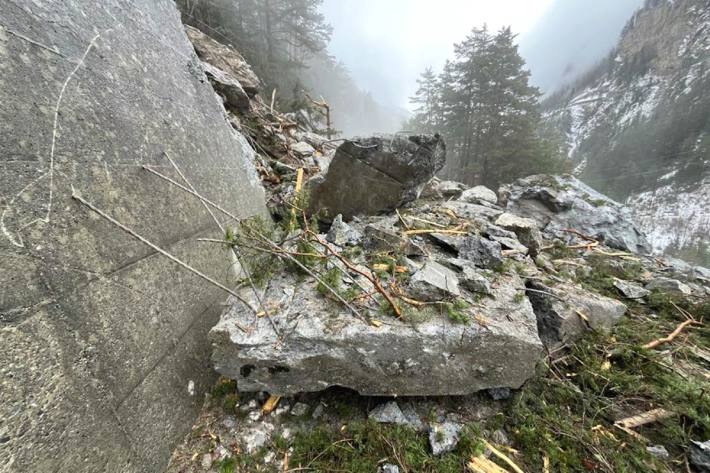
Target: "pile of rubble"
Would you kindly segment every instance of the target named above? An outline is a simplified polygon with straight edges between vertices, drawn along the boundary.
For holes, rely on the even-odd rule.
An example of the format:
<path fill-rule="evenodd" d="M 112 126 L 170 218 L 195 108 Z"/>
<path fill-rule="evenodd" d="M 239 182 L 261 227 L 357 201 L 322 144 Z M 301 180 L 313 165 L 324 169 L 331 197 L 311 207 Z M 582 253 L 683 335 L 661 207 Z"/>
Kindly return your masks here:
<path fill-rule="evenodd" d="M 271 277 L 260 300 L 246 287 L 239 300 L 234 297 L 212 334 L 216 371 L 238 381 L 240 391 L 264 391 L 278 395 L 320 391 L 332 386 L 348 387 L 364 395 L 409 396 L 464 395 L 487 389 L 516 389 L 531 377 L 544 354 L 570 343 L 589 330 L 609 330 L 627 310 L 622 302 L 590 291 L 577 282 L 578 275 L 593 271 L 585 257 L 597 253 L 655 265 L 651 257 L 618 251 L 618 247 L 643 247 L 644 237 L 625 219 L 624 208 L 610 200 L 587 202 L 600 197 L 571 177 L 535 176 L 502 188 L 500 204 L 496 193 L 481 186 L 470 189 L 459 183 L 431 180 L 443 163 L 443 147 L 438 136 L 389 137 L 350 141 L 340 147 L 325 177 L 313 179 L 309 210 L 327 209 L 336 214 L 328 229 L 302 228 L 287 237 L 282 254 L 302 257 L 305 247 L 315 259 L 309 278 L 296 271 L 279 271 Z M 693 284 L 650 273 L 641 275 L 646 286 L 620 279 L 616 282 L 621 298 L 639 299 L 658 286 L 707 297 L 707 273 L 698 268 Z M 559 247 L 587 252 L 573 259 L 555 259 L 549 251 Z M 527 218 L 526 208 L 544 208 L 545 220 Z M 259 317 L 259 304 L 266 305 L 271 317 Z M 566 226 L 586 221 L 583 232 Z"/>
<path fill-rule="evenodd" d="M 252 266 L 253 276 L 265 282 L 263 288 L 246 287 L 228 300 L 225 312 L 210 334 L 216 371 L 235 381 L 240 393 L 252 393 L 234 407 L 246 420 L 228 417 L 203 419 L 223 440 L 251 453 L 276 436 L 287 439 L 295 429 L 308 429 L 328 421 L 328 388 L 348 388 L 353 406 L 374 398 L 354 395 L 397 397 L 385 402 L 368 402 L 357 412 L 377 422 L 406 425 L 428 435 L 435 456 L 454 449 L 463 424 L 498 411 L 495 404 L 530 379 L 542 359 L 558 353 L 589 331 L 609 331 L 628 310 L 624 301 L 641 303 L 655 291 L 701 299 L 710 297 L 710 271 L 675 260 L 650 256 L 648 243 L 624 207 L 569 176 L 531 176 L 495 190 L 434 178 L 445 162 L 446 148 L 440 135 L 388 135 L 332 141 L 316 133 L 322 126 L 316 109 L 282 115 L 259 96 L 261 82 L 238 52 L 187 26 L 204 70 L 226 106 L 228 121 L 252 142 L 255 162 L 270 198 L 270 206 L 281 229 L 265 240 L 263 234 L 236 233 L 228 243 L 250 247 L 246 254 L 264 253 L 271 263 Z M 616 294 L 600 294 L 584 282 L 594 278 L 596 257 L 603 257 L 617 274 L 612 283 Z M 200 460 L 204 471 L 229 453 L 220 446 Z M 470 399 L 451 410 L 430 396 L 454 396 Z M 507 444 L 504 431 L 488 433 L 500 444 Z M 397 471 L 394 465 L 383 465 L 381 471 Z"/>

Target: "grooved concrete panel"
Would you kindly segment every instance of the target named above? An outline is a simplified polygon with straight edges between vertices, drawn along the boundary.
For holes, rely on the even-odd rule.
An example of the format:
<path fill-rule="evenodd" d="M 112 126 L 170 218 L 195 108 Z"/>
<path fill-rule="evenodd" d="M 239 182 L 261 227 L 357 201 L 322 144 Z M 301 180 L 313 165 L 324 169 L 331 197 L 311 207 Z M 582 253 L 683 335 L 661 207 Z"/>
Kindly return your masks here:
<path fill-rule="evenodd" d="M 217 318 L 226 295 L 71 199 L 72 188 L 103 211 L 194 267 L 228 284 L 231 262 L 221 248 L 196 241 L 199 237 L 219 235 L 214 222 L 197 199 L 141 169 L 145 164 L 179 181 L 164 153 L 172 157 L 198 191 L 240 217 L 266 213 L 263 191 L 251 165 L 250 150 L 243 137 L 234 133 L 189 44 L 173 0 L 1 0 L 0 11 L 0 472 L 161 472 L 175 444 L 190 427 L 213 378 L 206 333 Z"/>

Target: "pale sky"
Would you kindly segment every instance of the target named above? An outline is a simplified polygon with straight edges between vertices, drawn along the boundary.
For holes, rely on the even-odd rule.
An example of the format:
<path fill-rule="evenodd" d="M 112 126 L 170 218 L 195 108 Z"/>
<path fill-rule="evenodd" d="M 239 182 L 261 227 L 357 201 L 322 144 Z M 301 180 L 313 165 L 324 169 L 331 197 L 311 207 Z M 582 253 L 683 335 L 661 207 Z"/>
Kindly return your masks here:
<path fill-rule="evenodd" d="M 530 30 L 554 0 L 325 0 L 323 10 L 328 22 L 335 28 L 329 51 L 347 65 L 358 84 L 371 92 L 381 103 L 407 108 L 408 100 L 416 88 L 415 80 L 428 65 L 439 70 L 446 59 L 453 56 L 453 44 L 462 41 L 472 28 L 487 23 L 490 29 L 496 30 L 503 26 L 511 26 L 515 33 L 522 34 Z"/>

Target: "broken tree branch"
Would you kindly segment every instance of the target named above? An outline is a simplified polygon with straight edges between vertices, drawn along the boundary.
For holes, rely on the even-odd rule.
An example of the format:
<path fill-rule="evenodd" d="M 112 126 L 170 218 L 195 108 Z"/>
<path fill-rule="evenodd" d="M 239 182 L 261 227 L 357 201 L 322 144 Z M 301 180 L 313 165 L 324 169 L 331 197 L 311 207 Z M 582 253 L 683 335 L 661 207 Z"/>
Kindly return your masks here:
<path fill-rule="evenodd" d="M 366 323 L 370 323 L 361 313 L 350 304 L 331 287 L 304 265 L 294 257 L 288 254 L 283 254 L 283 257 L 295 264 L 301 269 L 312 277 L 318 282 L 327 290 L 332 293 L 335 297 L 359 319 Z M 147 166 L 142 166 L 145 170 L 196 196 L 201 200 L 232 219 L 238 223 L 242 220 L 237 217 L 217 204 L 194 192 L 170 178 L 154 170 Z M 267 237 L 257 232 L 256 235 L 265 243 L 277 251 L 282 249 Z"/>
<path fill-rule="evenodd" d="M 182 267 L 188 270 L 202 279 L 219 288 L 238 299 L 250 308 L 254 310 L 248 302 L 237 293 L 179 259 L 160 247 L 121 223 L 78 195 L 72 185 L 72 198 L 78 201 L 111 223 L 145 244 L 151 248 Z"/>
<path fill-rule="evenodd" d="M 692 319 L 688 319 L 678 325 L 672 333 L 665 337 L 654 340 L 642 346 L 647 349 L 653 349 L 663 344 L 668 343 L 672 341 L 687 327 L 691 325 L 699 325 L 700 323 Z"/>
<path fill-rule="evenodd" d="M 281 338 L 281 334 L 262 299 L 255 285 L 252 277 L 248 268 L 244 265 L 242 256 L 239 248 L 236 244 L 229 247 L 232 258 L 232 262 L 238 263 L 242 271 L 246 276 L 253 293 L 257 302 L 269 321 L 278 338 Z M 189 188 L 193 191 L 195 195 L 199 195 L 194 187 L 166 151 L 163 153 L 178 174 Z M 206 203 L 201 197 L 200 201 L 211 217 L 221 232 L 225 235 L 225 229 L 210 207 Z M 238 275 L 237 270 L 234 275 Z"/>

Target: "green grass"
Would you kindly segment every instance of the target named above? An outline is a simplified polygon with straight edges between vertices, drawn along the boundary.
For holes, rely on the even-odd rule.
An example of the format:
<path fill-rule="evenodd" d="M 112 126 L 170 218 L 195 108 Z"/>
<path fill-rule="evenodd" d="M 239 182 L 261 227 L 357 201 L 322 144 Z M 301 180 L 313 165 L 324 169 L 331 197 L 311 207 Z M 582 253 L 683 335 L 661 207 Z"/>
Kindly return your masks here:
<path fill-rule="evenodd" d="M 341 429 L 330 427 L 319 427 L 311 431 L 298 433 L 292 442 L 293 450 L 290 460 L 291 467 L 307 468 L 307 471 L 325 472 L 330 471 L 345 471 L 353 473 L 370 473 L 378 471 L 379 464 L 384 461 L 400 466 L 400 471 L 428 473 L 438 472 L 445 473 L 458 473 L 464 471 L 465 463 L 471 455 L 480 453 L 482 449 L 478 435 L 478 428 L 474 425 L 465 428 L 455 450 L 438 458 L 430 454 L 427 436 L 416 432 L 408 427 L 378 424 L 372 421 L 356 421 Z"/>
<path fill-rule="evenodd" d="M 655 295 L 646 306 L 633 306 L 631 314 L 621 321 L 612 334 L 592 334 L 577 343 L 563 362 L 557 363 L 528 384 L 516 397 L 506 412 L 507 428 L 512 432 L 515 446 L 523 455 L 522 462 L 532 471 L 541 471 L 543 455 L 549 458 L 551 471 L 567 472 L 590 471 L 631 472 L 656 471 L 681 471 L 683 457 L 690 439 L 710 437 L 710 383 L 697 378 L 687 378 L 672 369 L 669 360 L 657 351 L 642 349 L 641 345 L 670 333 L 683 319 L 667 295 Z M 614 427 L 613 421 L 660 407 L 676 413 L 673 418 L 635 429 L 653 444 L 664 445 L 672 455 L 670 461 L 657 460 L 645 451 L 646 444 Z M 710 305 L 677 299 L 675 303 L 687 309 L 697 317 L 710 316 Z M 687 342 L 708 350 L 710 338 L 705 328 L 689 331 Z M 667 347 L 679 349 L 678 356 L 685 356 L 677 343 Z M 657 317 L 648 317 L 653 312 Z"/>

